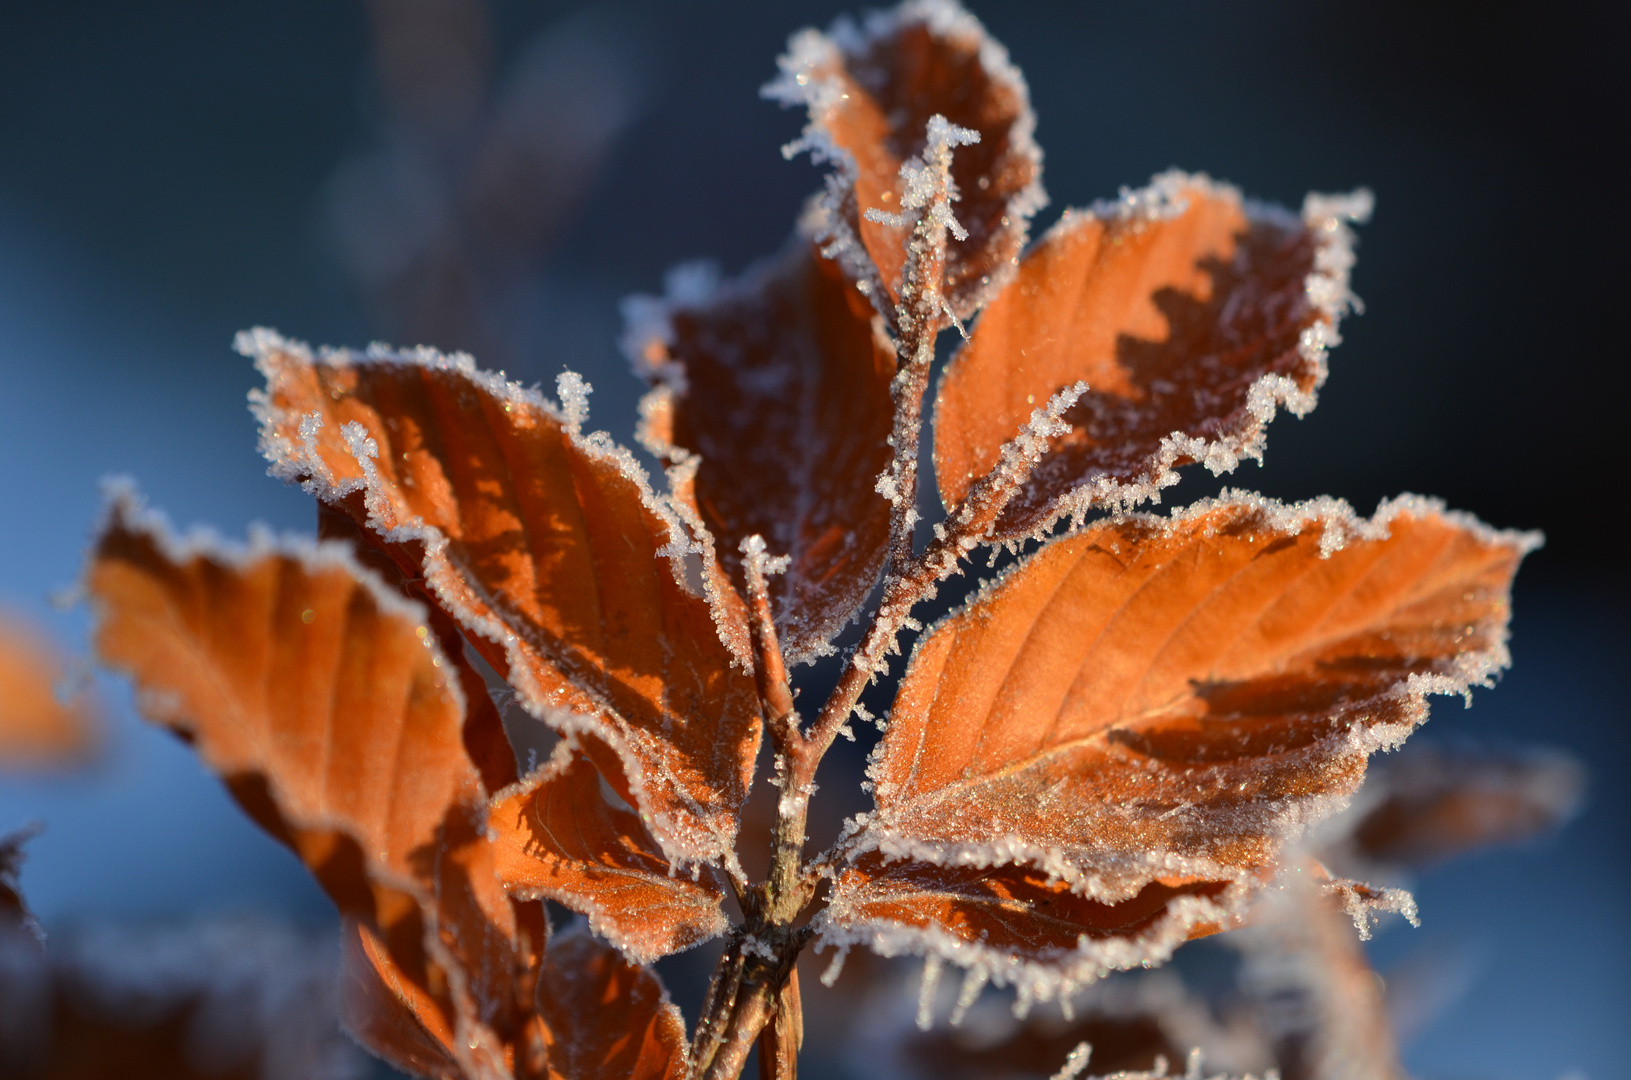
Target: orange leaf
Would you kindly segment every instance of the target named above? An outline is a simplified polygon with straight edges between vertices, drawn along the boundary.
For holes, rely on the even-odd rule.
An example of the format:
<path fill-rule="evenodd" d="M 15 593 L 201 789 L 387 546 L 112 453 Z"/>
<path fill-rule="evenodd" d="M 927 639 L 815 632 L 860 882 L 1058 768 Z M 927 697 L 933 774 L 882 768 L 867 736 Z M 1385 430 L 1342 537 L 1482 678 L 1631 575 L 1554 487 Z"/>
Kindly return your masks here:
<path fill-rule="evenodd" d="M 667 300 L 636 302 L 627 346 L 633 360 L 657 385 L 642 405 L 644 438 L 656 453 L 677 459 L 697 455 L 693 500 L 720 544 L 720 556 L 735 579 L 740 581 L 740 541 L 752 534 L 763 535 L 772 554 L 791 557 L 786 574 L 771 583 L 778 634 L 789 663 L 816 658 L 863 604 L 881 572 L 888 539 L 889 505 L 873 491 L 876 478 L 890 463 L 889 437 L 893 413 L 889 385 L 895 369 L 895 351 L 864 299 L 847 287 L 836 266 L 797 241 L 780 256 L 707 297 L 697 296 L 694 285 L 676 281 Z"/>
<path fill-rule="evenodd" d="M 477 768 L 487 790 L 494 793 L 519 779 L 515 755 L 484 679 L 466 659 L 467 644 L 456 622 L 437 606 L 420 579 L 407 577 L 389 554 L 389 545 L 377 534 L 358 525 L 349 515 L 327 504 L 319 503 L 317 536 L 324 540 L 336 540 L 349 544 L 356 559 L 402 595 L 425 605 L 427 622 L 444 654 L 451 659 L 467 704 L 462 733 L 466 752 Z"/>
<path fill-rule="evenodd" d="M 1356 854 L 1370 861 L 1411 866 L 1430 864 L 1489 846 L 1516 843 L 1554 829 L 1574 814 L 1584 793 L 1584 771 L 1579 762 L 1564 753 L 1534 749 L 1523 751 L 1473 746 L 1421 746 L 1380 764 L 1366 782 L 1350 842 Z"/>
<path fill-rule="evenodd" d="M 685 1023 L 653 971 L 628 964 L 616 951 L 595 941 L 580 925 L 551 939 L 537 993 L 537 1008 L 547 1027 L 547 1055 L 549 1080 L 679 1080 L 687 1072 Z"/>
<path fill-rule="evenodd" d="M 345 915 L 377 929 L 386 950 L 407 978 L 449 1010 L 455 1057 L 510 1025 L 517 954 L 515 917 L 494 873 L 491 848 L 481 835 L 486 796 L 460 736 L 465 702 L 453 664 L 437 647 L 421 608 L 395 594 L 355 562 L 347 545 L 276 541 L 260 533 L 247 549 L 232 550 L 201 537 L 179 542 L 126 496 L 119 496 L 95 546 L 86 584 L 99 612 L 94 645 L 104 661 L 129 673 L 136 680 L 144 713 L 186 738 L 256 820 L 297 852 Z"/>
<path fill-rule="evenodd" d="M 602 792 L 600 774 L 569 739 L 557 748 L 554 760 L 533 776 L 496 796 L 490 814 L 490 830 L 496 846 L 498 874 L 512 896 L 551 899 L 588 916 L 590 927 L 635 963 L 646 963 L 725 933 L 729 926 L 721 908 L 722 892 L 710 877 L 671 876 L 668 862 L 633 809 L 611 805 Z"/>
<path fill-rule="evenodd" d="M 1120 202 L 1066 215 L 1022 261 L 1017 278 L 995 298 L 943 375 L 935 413 L 935 465 L 942 501 L 954 508 L 998 461 L 1000 449 L 1056 391 L 1084 380 L 1089 389 L 1065 416 L 1073 430 L 1054 443 L 996 525 L 997 535 L 1010 538 L 1038 533 L 1063 515 L 1080 516 L 1095 505 L 1132 506 L 1177 481 L 1176 467 L 1201 461 L 1216 474 L 1262 454 L 1263 430 L 1282 404 L 1299 417 L 1313 408 L 1338 320 L 1352 300 L 1346 288 L 1353 237 L 1344 222 L 1368 215 L 1369 195 L 1337 199 L 1309 196 L 1301 219 L 1280 210 L 1243 204 L 1238 191 L 1202 177 L 1169 172 Z"/>
<path fill-rule="evenodd" d="M 976 18 L 952 2 L 908 3 L 870 16 L 862 29 L 841 21 L 828 35 L 807 29 L 790 39 L 789 52 L 777 61 L 782 74 L 764 93 L 788 106 L 806 106 L 810 120 L 801 139 L 783 152 L 810 151 L 817 162 L 836 165 L 806 227 L 888 318 L 899 295 L 909 229 L 864 218 L 867 210 L 901 211 L 901 164 L 924 151 L 928 121 L 934 114 L 980 134 L 979 142 L 956 150 L 950 173 L 959 197 L 954 216 L 967 231 L 967 239 L 947 245 L 944 295 L 959 318 L 969 318 L 1013 273 L 1013 262 L 1025 245 L 1030 217 L 1047 202 L 1040 183 L 1041 153 L 1031 137 L 1035 123 L 1024 78 Z"/>
<path fill-rule="evenodd" d="M 608 776 L 625 775 L 642 786 L 618 794 L 651 815 L 652 831 L 670 859 L 680 863 L 728 859 L 757 750 L 760 724 L 743 605 L 722 575 L 705 532 L 691 538 L 671 507 L 653 493 L 633 456 L 602 435 L 581 435 L 587 388 L 576 376 L 562 376 L 564 411 L 532 392 L 475 369 L 469 358 L 445 358 L 433 352 L 311 355 L 306 348 L 261 331 L 240 337 L 239 349 L 255 357 L 269 384 L 259 403 L 263 449 L 278 476 L 298 481 L 387 540 L 397 561 L 464 630 L 485 658 L 507 677 L 532 715 L 551 722 L 570 713 L 595 719 L 599 737 L 585 742 Z M 614 749 L 627 763 L 607 759 Z"/>
<path fill-rule="evenodd" d="M 1273 871 L 1284 838 L 1334 809 L 1359 785 L 1369 752 L 1398 744 L 1426 715 L 1425 694 L 1466 692 L 1506 665 L 1507 593 L 1518 562 L 1537 538 L 1492 530 L 1416 497 L 1393 501 L 1366 522 L 1332 499 L 1291 506 L 1237 494 L 1166 519 L 1131 515 L 1048 543 L 924 637 L 914 653 L 871 773 L 877 808 L 847 845 L 853 864 L 837 881 L 823 933 L 831 943 L 863 941 L 888 951 L 928 953 L 982 966 L 1043 996 L 1115 968 L 1161 959 L 1179 942 L 1237 921 L 1245 894 Z M 1083 937 L 1055 929 L 1005 892 L 1035 903 L 1052 896 Z M 975 908 L 1019 926 L 1009 938 L 967 912 Z M 1101 921 L 1091 903 L 1138 916 L 1121 928 Z"/>
<path fill-rule="evenodd" d="M 462 1070 L 454 1052 L 457 1037 L 449 1023 L 443 1005 L 418 982 L 406 975 L 391 957 L 386 946 L 365 923 L 349 917 L 343 923 L 340 1019 L 345 1029 L 372 1052 L 413 1075 L 431 1076 L 443 1080 L 462 1080 Z"/>
<path fill-rule="evenodd" d="M 99 730 L 85 694 L 64 703 L 57 698 L 56 687 L 63 677 L 65 667 L 61 656 L 46 643 L 41 631 L 16 617 L 0 612 L 0 769 L 55 767 L 80 763 L 91 756 L 99 743 Z"/>

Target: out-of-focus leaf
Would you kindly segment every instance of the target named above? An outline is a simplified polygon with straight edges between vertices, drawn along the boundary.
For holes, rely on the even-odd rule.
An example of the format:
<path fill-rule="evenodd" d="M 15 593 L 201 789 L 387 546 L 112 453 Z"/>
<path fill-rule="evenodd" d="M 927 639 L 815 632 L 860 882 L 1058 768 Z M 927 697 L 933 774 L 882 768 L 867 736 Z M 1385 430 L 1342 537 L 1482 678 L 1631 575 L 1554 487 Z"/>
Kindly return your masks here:
<path fill-rule="evenodd" d="M 1081 515 L 1094 505 L 1132 506 L 1177 481 L 1176 467 L 1202 461 L 1215 473 L 1233 469 L 1242 458 L 1261 457 L 1265 427 L 1281 405 L 1300 416 L 1313 408 L 1340 317 L 1352 302 L 1347 285 L 1354 253 L 1347 221 L 1368 215 L 1369 195 L 1333 199 L 1310 196 L 1301 216 L 1243 202 L 1237 191 L 1199 176 L 1170 173 L 1115 203 L 1067 214 L 1022 261 L 1017 277 L 992 301 L 942 379 L 935 415 L 935 472 L 944 504 L 954 508 L 997 462 L 1001 447 L 1053 393 L 1082 379 L 1089 389 L 1065 416 L 1073 430 L 1053 443 L 996 525 L 997 536 L 1016 537 L 1037 533 L 1062 516 Z"/>
<path fill-rule="evenodd" d="M 421 608 L 396 594 L 356 563 L 347 545 L 280 542 L 259 534 L 247 549 L 232 550 L 201 537 L 179 542 L 123 495 L 113 502 L 85 579 L 99 616 L 94 642 L 101 659 L 134 677 L 144 713 L 188 740 L 256 821 L 295 850 L 343 912 L 372 930 L 405 979 L 434 1000 L 452 1037 L 448 1048 L 470 1076 L 483 1075 L 468 1052 L 487 1054 L 513 1021 L 517 946 L 516 916 L 495 875 L 491 849 L 482 834 L 486 798 L 476 769 L 464 751 L 461 728 L 465 704 L 455 664 L 438 647 Z"/>
<path fill-rule="evenodd" d="M 654 972 L 629 964 L 615 950 L 596 941 L 579 926 L 552 938 L 537 991 L 538 1013 L 548 1027 L 547 1056 L 550 1080 L 679 1080 L 687 1074 L 687 1043 L 684 1021 Z"/>
<path fill-rule="evenodd" d="M 24 846 L 40 832 L 40 825 L 33 825 L 0 836 L 0 936 L 17 929 L 37 941 L 43 941 L 43 933 L 38 922 L 25 901 L 20 882 L 21 869 L 26 854 Z"/>
<path fill-rule="evenodd" d="M 1520 842 L 1554 829 L 1574 814 L 1584 793 L 1585 773 L 1579 761 L 1558 751 L 1460 745 L 1424 745 L 1379 763 L 1368 778 L 1350 840 L 1354 853 L 1371 862 L 1407 866 L 1427 865 L 1489 846 Z"/>
<path fill-rule="evenodd" d="M 570 713 L 596 722 L 579 736 L 606 776 L 640 784 L 618 793 L 650 816 L 652 832 L 671 861 L 688 864 L 728 858 L 758 745 L 760 722 L 743 606 L 719 567 L 706 532 L 693 537 L 669 505 L 654 494 L 634 457 L 602 435 L 581 435 L 588 387 L 574 376 L 562 376 L 564 409 L 500 377 L 477 371 L 468 357 L 445 358 L 433 352 L 312 355 L 303 347 L 262 332 L 240 338 L 240 349 L 255 357 L 269 384 L 259 402 L 263 449 L 278 476 L 301 483 L 384 539 L 398 562 L 462 628 L 487 660 L 509 680 L 532 715 L 547 720 Z"/>
<path fill-rule="evenodd" d="M 854 986 L 852 1036 L 843 1058 L 855 1076 L 883 1080 L 1045 1080 L 1057 1076 L 1075 1049 L 1085 1042 L 1092 1047 L 1087 1072 L 1097 1075 L 1152 1069 L 1162 1057 L 1171 1065 L 1184 1062 L 1191 1050 L 1201 1049 L 1208 1077 L 1218 1072 L 1261 1071 L 1274 1065 L 1273 1050 L 1249 1017 L 1202 997 L 1169 971 L 1115 976 L 1085 989 L 1066 1004 L 1041 1004 L 1016 1017 L 1009 996 L 944 981 L 926 1003 L 912 993 L 912 976 L 885 980 L 868 990 Z M 918 1028 L 914 1011 L 934 1020 L 929 1031 Z"/>
<path fill-rule="evenodd" d="M 1305 875 L 1287 873 L 1277 889 L 1267 894 L 1251 928 L 1230 938 L 1244 951 L 1246 963 L 1241 979 L 1256 1024 L 1273 1045 L 1281 1076 L 1288 1080 L 1406 1080 L 1386 1008 L 1384 984 L 1370 964 L 1356 932 L 1341 910 L 1315 889 Z"/>
<path fill-rule="evenodd" d="M 742 280 L 702 293 L 690 279 L 676 276 L 665 301 L 631 301 L 627 350 L 637 367 L 657 384 L 643 404 L 643 435 L 654 451 L 672 458 L 699 457 L 691 490 L 697 511 L 719 541 L 720 556 L 734 579 L 740 581 L 740 542 L 750 534 L 762 535 L 771 553 L 791 558 L 786 573 L 770 582 L 778 635 L 788 662 L 817 657 L 865 601 L 881 570 L 888 541 L 889 504 L 874 491 L 876 478 L 889 465 L 893 409 L 889 389 L 896 353 L 865 300 L 847 287 L 836 266 L 798 241 L 772 263 L 749 271 Z"/>
<path fill-rule="evenodd" d="M 49 952 L 39 951 L 33 964 L 19 965 L 0 942 L 0 1074 L 12 1080 L 360 1080 L 371 1072 L 369 1063 L 337 1025 L 334 942 L 312 939 L 281 925 L 239 918 L 159 927 L 106 924 L 81 925 L 53 935 Z"/>
<path fill-rule="evenodd" d="M 944 295 L 958 318 L 968 318 L 1012 275 L 1014 261 L 1025 245 L 1030 217 L 1047 202 L 1041 186 L 1041 152 L 1032 139 L 1035 123 L 1023 77 L 977 19 L 950 0 L 911 2 L 871 15 L 861 27 L 842 20 L 827 35 L 810 29 L 795 35 L 778 63 L 781 74 L 764 92 L 785 105 L 806 107 L 810 119 L 802 138 L 787 151 L 809 150 L 816 161 L 836 167 L 805 225 L 887 317 L 899 296 L 909 228 L 866 219 L 868 209 L 894 214 L 902 209 L 901 164 L 923 152 L 929 119 L 936 115 L 980 134 L 979 142 L 956 150 L 950 174 L 959 198 L 953 213 L 968 237 L 947 246 Z"/>
<path fill-rule="evenodd" d="M 496 845 L 498 874 L 512 896 L 554 900 L 587 916 L 593 932 L 617 946 L 631 961 L 643 964 L 724 933 L 729 928 L 721 907 L 722 891 L 710 876 L 676 875 L 633 809 L 612 805 L 602 792 L 600 776 L 593 764 L 567 741 L 557 748 L 555 759 L 536 774 L 496 796 L 490 816 L 490 831 Z"/>
<path fill-rule="evenodd" d="M 619 134 L 636 115 L 642 96 L 640 64 L 626 32 L 630 19 L 591 9 L 570 15 L 523 43 L 506 37 L 503 70 L 498 69 L 488 6 L 457 0 L 370 0 L 380 112 L 377 144 L 341 163 L 325 187 L 335 245 L 387 337 L 477 352 L 500 367 L 555 351 L 566 353 L 585 328 L 571 325 L 562 344 L 562 320 L 573 320 L 557 290 L 539 282 L 554 239 L 592 187 Z M 539 319 L 538 301 L 557 309 Z"/>
<path fill-rule="evenodd" d="M 86 693 L 80 693 L 66 703 L 58 698 L 58 686 L 64 676 L 64 662 L 37 628 L 18 617 L 0 611 L 0 769 L 31 769 L 60 767 L 82 763 L 93 754 L 99 743 L 99 728 Z"/>
<path fill-rule="evenodd" d="M 1128 516 L 1050 542 L 925 636 L 916 649 L 872 768 L 877 808 L 846 844 L 852 864 L 838 877 L 821 933 L 832 944 L 863 943 L 882 952 L 940 955 L 1044 998 L 1115 969 L 1164 958 L 1178 942 L 1238 920 L 1245 897 L 1273 871 L 1284 836 L 1326 813 L 1360 784 L 1369 752 L 1397 744 L 1425 718 L 1427 693 L 1465 693 L 1507 665 L 1508 586 L 1534 536 L 1500 533 L 1413 496 L 1387 503 L 1368 522 L 1330 499 L 1293 506 L 1238 494 L 1167 518 Z"/>

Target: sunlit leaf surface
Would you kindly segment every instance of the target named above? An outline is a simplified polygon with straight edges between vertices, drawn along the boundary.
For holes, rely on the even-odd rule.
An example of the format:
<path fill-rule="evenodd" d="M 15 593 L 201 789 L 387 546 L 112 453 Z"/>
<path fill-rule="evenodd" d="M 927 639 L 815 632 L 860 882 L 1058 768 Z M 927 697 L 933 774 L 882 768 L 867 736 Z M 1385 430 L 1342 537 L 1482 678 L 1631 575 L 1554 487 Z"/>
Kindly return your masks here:
<path fill-rule="evenodd" d="M 1021 261 L 1018 276 L 993 300 L 943 377 L 936 410 L 935 463 L 942 500 L 954 507 L 997 461 L 1000 448 L 1053 393 L 1082 379 L 1089 388 L 1067 415 L 1073 431 L 1055 442 L 996 526 L 1000 536 L 1024 536 L 1098 504 L 1127 506 L 1143 501 L 1177 480 L 1176 467 L 1200 461 L 1217 473 L 1262 453 L 1263 429 L 1280 406 L 1304 415 L 1326 376 L 1326 349 L 1337 341 L 1336 323 L 1350 302 L 1347 285 L 1352 239 L 1345 221 L 1368 213 L 1368 195 L 1340 201 L 1310 197 L 1302 216 L 1244 203 L 1236 190 L 1199 176 L 1170 173 L 1115 203 L 1067 214 Z"/>
<path fill-rule="evenodd" d="M 909 229 L 865 218 L 867 210 L 898 213 L 904 193 L 900 166 L 924 150 L 929 119 L 936 115 L 979 134 L 979 142 L 955 151 L 951 177 L 959 196 L 953 212 L 968 237 L 948 247 L 944 292 L 958 317 L 968 319 L 1013 272 L 1013 262 L 1025 244 L 1029 219 L 1047 200 L 1040 183 L 1041 153 L 1032 138 L 1035 122 L 1023 76 L 975 17 L 953 4 L 910 3 L 870 16 L 862 26 L 842 22 L 826 35 L 810 29 L 794 36 L 780 61 L 781 77 L 765 88 L 769 97 L 808 109 L 809 123 L 797 147 L 836 167 L 807 225 L 851 276 L 889 314 L 900 293 Z"/>
<path fill-rule="evenodd" d="M 671 859 L 708 862 L 728 855 L 757 747 L 760 723 L 740 602 L 705 544 L 653 493 L 633 457 L 601 435 L 581 435 L 587 386 L 563 376 L 564 408 L 475 368 L 468 358 L 446 358 L 431 352 L 310 355 L 304 348 L 261 333 L 245 337 L 240 346 L 255 356 L 269 383 L 260 404 L 263 448 L 278 475 L 301 482 L 388 540 L 400 565 L 417 577 L 541 720 L 571 713 L 596 721 L 583 740 L 610 779 L 628 774 L 642 785 L 619 794 L 651 815 L 653 833 Z"/>
<path fill-rule="evenodd" d="M 1463 693 L 1505 666 L 1509 580 L 1534 537 L 1496 532 L 1421 499 L 1396 500 L 1367 522 L 1329 500 L 1292 507 L 1239 495 L 1168 518 L 1134 516 L 1097 526 L 1047 544 L 924 637 L 915 651 L 872 772 L 877 808 L 849 844 L 855 860 L 836 883 L 828 923 L 832 942 L 863 941 L 885 952 L 926 952 L 993 968 L 993 977 L 1035 982 L 1039 992 L 1163 956 L 1180 940 L 1229 926 L 1248 887 L 1271 872 L 1283 837 L 1328 812 L 1359 785 L 1369 752 L 1399 743 L 1426 715 L 1426 693 Z M 1009 956 L 1023 962 L 1019 973 L 1000 966 Z"/>

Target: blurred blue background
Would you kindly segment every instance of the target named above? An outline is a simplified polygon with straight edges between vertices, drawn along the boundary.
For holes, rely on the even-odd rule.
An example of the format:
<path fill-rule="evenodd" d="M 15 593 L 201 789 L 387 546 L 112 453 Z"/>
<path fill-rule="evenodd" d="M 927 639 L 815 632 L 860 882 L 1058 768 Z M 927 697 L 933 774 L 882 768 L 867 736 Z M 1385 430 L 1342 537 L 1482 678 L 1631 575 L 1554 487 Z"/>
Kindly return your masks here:
<path fill-rule="evenodd" d="M 128 473 L 179 524 L 206 522 L 233 536 L 252 520 L 305 531 L 314 519 L 306 498 L 265 477 L 244 399 L 255 373 L 229 347 L 234 331 L 259 323 L 316 343 L 359 344 L 381 337 L 462 349 L 529 382 L 571 366 L 595 383 L 595 421 L 626 439 L 639 389 L 615 349 L 620 296 L 655 289 L 672 262 L 707 255 L 732 272 L 781 243 L 818 174 L 778 153 L 802 121 L 756 98 L 789 31 L 832 18 L 834 3 L 455 4 L 417 28 L 356 3 L 310 0 L 224 4 L 57 0 L 0 5 L 0 543 L 0 605 L 35 616 L 69 651 L 82 653 L 83 611 L 55 612 L 46 598 L 74 580 L 103 474 Z M 1627 201 L 1615 152 L 1629 127 L 1626 16 L 1603 5 L 1201 3 L 1160 0 L 1142 5 L 1007 3 L 975 8 L 1030 79 L 1052 204 L 1038 223 L 1176 164 L 1295 207 L 1305 191 L 1372 187 L 1379 203 L 1353 280 L 1367 313 L 1348 322 L 1317 412 L 1273 425 L 1266 468 L 1247 467 L 1231 481 L 1283 497 L 1342 494 L 1364 510 L 1401 489 L 1431 492 L 1498 525 L 1544 528 L 1550 540 L 1519 577 L 1512 673 L 1469 712 L 1442 700 L 1427 732 L 1490 735 L 1569 748 L 1590 765 L 1594 783 L 1582 818 L 1539 847 L 1474 857 L 1427 874 L 1418 885 L 1424 928 L 1389 931 L 1376 945 L 1383 969 L 1414 954 L 1450 957 L 1466 988 L 1407 1048 L 1406 1063 L 1422 1077 L 1623 1076 L 1625 1018 L 1631 1015 L 1631 832 L 1626 780 L 1631 578 L 1615 507 L 1623 501 Z M 0 830 L 43 819 L 23 881 L 47 925 L 250 908 L 323 924 L 330 908 L 290 857 L 246 822 L 182 746 L 133 720 L 125 686 L 100 679 L 113 728 L 103 759 L 87 772 L 47 779 L 0 775 Z"/>

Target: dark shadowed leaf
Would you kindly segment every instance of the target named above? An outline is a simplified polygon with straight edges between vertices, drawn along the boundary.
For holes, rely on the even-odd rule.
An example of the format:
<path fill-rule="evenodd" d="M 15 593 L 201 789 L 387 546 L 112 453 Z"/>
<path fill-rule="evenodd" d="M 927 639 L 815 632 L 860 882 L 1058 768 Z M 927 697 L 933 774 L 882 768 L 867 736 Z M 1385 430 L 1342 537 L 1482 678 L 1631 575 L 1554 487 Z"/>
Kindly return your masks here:
<path fill-rule="evenodd" d="M 718 539 L 720 556 L 734 581 L 741 582 L 741 540 L 754 533 L 765 537 L 770 553 L 791 558 L 785 574 L 771 583 L 778 634 L 789 663 L 817 657 L 862 605 L 881 571 L 888 538 L 889 505 L 873 488 L 891 459 L 888 444 L 893 412 L 889 386 L 895 367 L 895 351 L 864 298 L 848 288 L 834 263 L 821 259 L 801 240 L 773 261 L 704 296 L 679 279 L 664 302 L 633 301 L 627 348 L 635 365 L 657 384 L 643 405 L 644 436 L 655 452 L 673 458 L 693 454 L 700 458 L 691 491 L 703 521 Z"/>
<path fill-rule="evenodd" d="M 650 815 L 652 832 L 671 860 L 697 863 L 728 858 L 757 748 L 760 723 L 742 605 L 715 561 L 709 537 L 693 537 L 667 504 L 655 496 L 632 456 L 602 435 L 582 436 L 587 387 L 574 376 L 563 376 L 564 412 L 535 393 L 476 370 L 468 358 L 446 358 L 432 352 L 313 355 L 264 331 L 241 338 L 239 347 L 256 358 L 269 384 L 259 403 L 263 448 L 278 476 L 302 483 L 385 539 L 397 561 L 464 630 L 478 649 L 514 686 L 528 711 L 545 721 L 571 714 L 595 721 L 582 740 L 606 776 L 638 778 L 642 786 L 618 793 Z"/>
<path fill-rule="evenodd" d="M 687 1045 L 684 1021 L 652 971 L 628 964 L 616 951 L 596 941 L 579 926 L 552 938 L 538 987 L 538 1012 L 549 1029 L 547 1050 L 550 1080 L 678 1080 L 685 1075 Z"/>
<path fill-rule="evenodd" d="M 720 905 L 724 896 L 711 875 L 670 874 L 670 865 L 635 811 L 625 805 L 614 806 L 602 792 L 602 782 L 595 766 L 570 743 L 562 743 L 552 761 L 538 773 L 495 797 L 489 825 L 496 849 L 498 874 L 511 895 L 554 900 L 587 916 L 593 932 L 617 946 L 634 963 L 647 963 L 723 933 L 729 927 Z"/>
<path fill-rule="evenodd" d="M 991 303 L 942 379 L 935 415 L 935 464 L 942 500 L 953 508 L 997 462 L 1001 446 L 1058 390 L 1084 380 L 1089 389 L 1066 415 L 1072 433 L 1056 440 L 997 524 L 998 536 L 1033 535 L 1063 515 L 1080 515 L 1094 505 L 1132 506 L 1177 481 L 1176 467 L 1202 461 L 1215 473 L 1233 469 L 1242 458 L 1261 457 L 1264 427 L 1282 405 L 1300 417 L 1310 409 L 1326 376 L 1326 349 L 1337 341 L 1336 323 L 1351 302 L 1347 287 L 1353 240 L 1345 222 L 1368 214 L 1369 196 L 1308 200 L 1302 216 L 1241 202 L 1239 192 L 1201 177 L 1170 173 L 1115 203 L 1067 214 L 1022 261 L 1018 275 Z"/>
<path fill-rule="evenodd" d="M 916 648 L 871 774 L 878 808 L 848 844 L 853 864 L 838 878 L 823 933 L 833 942 L 944 956 L 1044 997 L 1112 969 L 1163 958 L 1178 942 L 1237 920 L 1245 896 L 1272 872 L 1283 837 L 1328 812 L 1359 785 L 1369 752 L 1399 743 L 1426 716 L 1426 693 L 1465 693 L 1505 666 L 1509 584 L 1533 537 L 1496 531 L 1410 496 L 1385 505 L 1368 522 L 1330 499 L 1291 507 L 1238 494 L 1167 519 L 1134 515 L 1052 541 L 926 635 Z"/>
<path fill-rule="evenodd" d="M 868 209 L 893 214 L 901 211 L 901 164 L 924 150 L 928 121 L 937 114 L 980 135 L 979 143 L 956 150 L 950 175 L 960 198 L 952 208 L 968 239 L 948 245 L 944 295 L 959 318 L 968 318 L 1013 274 L 1013 263 L 1027 240 L 1029 218 L 1047 202 L 1040 183 L 1041 153 L 1032 138 L 1035 123 L 1024 78 L 978 21 L 954 2 L 912 2 L 869 16 L 862 27 L 842 20 L 826 35 L 810 29 L 795 35 L 778 63 L 782 74 L 764 92 L 784 104 L 806 106 L 810 120 L 801 140 L 788 149 L 808 149 L 817 162 L 836 166 L 806 226 L 888 318 L 898 297 L 909 229 L 864 218 Z"/>
<path fill-rule="evenodd" d="M 482 833 L 486 793 L 461 741 L 465 700 L 454 664 L 437 646 L 421 608 L 394 593 L 353 559 L 347 546 L 255 538 L 248 549 L 230 549 L 203 538 L 179 541 L 125 497 L 118 497 L 94 549 L 85 583 L 99 614 L 94 643 L 103 660 L 135 678 L 144 713 L 185 737 L 257 821 L 297 852 L 346 916 L 368 927 L 406 980 L 434 1001 L 454 1037 L 450 1050 L 473 1076 L 481 1073 L 465 1052 L 486 1046 L 512 1022 L 517 926 Z"/>
<path fill-rule="evenodd" d="M 42 830 L 37 824 L 0 836 L 0 938 L 14 931 L 20 931 L 36 941 L 43 941 L 43 933 L 38 922 L 25 901 L 20 882 L 21 869 L 26 856 L 25 846 Z"/>
<path fill-rule="evenodd" d="M 100 743 L 99 726 L 87 693 L 82 692 L 65 701 L 59 696 L 65 676 L 65 661 L 49 644 L 42 631 L 21 618 L 0 611 L 0 770 L 53 768 L 85 763 Z"/>

